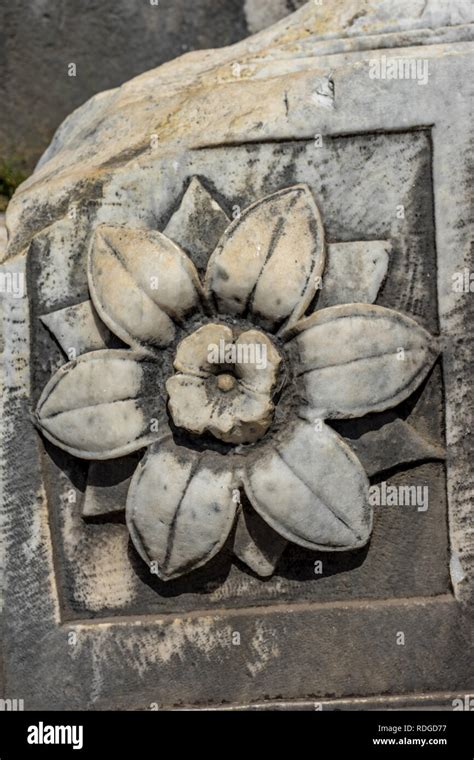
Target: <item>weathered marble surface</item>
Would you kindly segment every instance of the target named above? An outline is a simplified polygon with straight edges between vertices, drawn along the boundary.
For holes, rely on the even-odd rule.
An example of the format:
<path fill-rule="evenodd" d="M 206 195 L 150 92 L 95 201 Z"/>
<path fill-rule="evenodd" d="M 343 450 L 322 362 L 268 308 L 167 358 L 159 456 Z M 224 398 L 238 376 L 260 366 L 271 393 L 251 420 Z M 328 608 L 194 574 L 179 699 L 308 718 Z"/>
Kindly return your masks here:
<path fill-rule="evenodd" d="M 467 78 L 472 53 L 466 3 L 401 3 L 394 19 L 394 3 L 367 2 L 358 18 L 355 2 L 345 2 L 336 15 L 310 4 L 277 26 L 231 49 L 188 56 L 96 98 L 67 119 L 35 174 L 18 192 L 7 213 L 11 239 L 5 267 L 28 275 L 29 299 L 7 299 L 3 444 L 2 548 L 9 561 L 4 579 L 6 684 L 10 692 L 28 686 L 31 706 L 147 707 L 151 704 L 243 703 L 268 698 L 302 699 L 312 694 L 346 697 L 447 691 L 447 698 L 469 688 L 472 666 L 467 606 L 472 596 L 472 487 L 468 438 L 472 423 L 471 334 L 468 329 L 472 298 L 452 289 L 452 275 L 469 265 L 468 145 L 470 137 Z M 264 582 L 231 562 L 228 545 L 190 580 L 153 578 L 128 542 L 124 522 L 109 519 L 131 478 L 128 470 L 120 484 L 112 473 L 91 473 L 89 489 L 87 466 L 39 440 L 28 417 L 48 380 L 69 358 L 53 325 L 45 326 L 39 318 L 89 299 L 86 260 L 90 242 L 98 226 L 136 228 L 144 237 L 182 228 L 181 209 L 199 219 L 201 205 L 217 214 L 193 245 L 189 234 L 179 241 L 200 274 L 204 273 L 203 239 L 217 240 L 225 224 L 257 200 L 301 182 L 308 183 L 320 205 L 328 248 L 363 241 L 381 244 L 371 271 L 380 288 L 374 300 L 374 285 L 364 291 L 376 307 L 404 312 L 432 335 L 440 334 L 443 355 L 424 385 L 397 410 L 366 415 L 360 422 L 335 419 L 333 427 L 346 441 L 348 460 L 357 454 L 374 481 L 428 486 L 431 506 L 425 513 L 376 508 L 371 544 L 339 559 L 303 548 L 295 553 L 247 518 L 249 505 L 227 501 L 220 513 L 224 524 L 239 510 L 234 553 L 262 575 L 277 574 Z M 427 88 L 408 80 L 372 80 L 368 62 L 393 50 L 399 55 L 430 62 Z M 136 522 L 135 546 L 146 536 L 157 558 L 168 552 L 158 536 L 148 534 L 155 504 L 145 499 Z M 250 466 L 248 478 L 260 511 L 272 523 L 275 500 L 267 501 L 268 489 Z M 152 448 L 138 466 L 151 481 L 147 495 L 160 486 L 159 469 L 147 465 L 158 453 Z M 303 438 L 286 454 L 297 467 L 310 449 Z M 214 539 L 203 530 L 198 537 L 203 554 L 213 552 Z M 192 547 L 184 542 L 170 564 L 171 574 Z M 295 536 L 294 513 L 285 514 L 285 538 Z M 393 631 L 405 631 L 408 648 L 395 646 Z M 114 484 L 113 495 L 106 499 L 97 486 L 98 482 Z M 117 684 L 126 678 L 128 693 L 117 697 Z M 359 530 L 366 531 L 370 523 L 361 511 Z M 27 463 L 26 471 L 18 471 L 19 451 Z M 74 647 L 66 641 L 69 631 L 78 635 Z M 275 467 L 272 452 L 267 452 L 268 470 Z"/>
<path fill-rule="evenodd" d="M 39 431 L 55 446 L 82 460 L 111 461 L 150 447 L 132 479 L 126 499 L 127 525 L 135 548 L 152 572 L 168 582 L 208 564 L 232 538 L 233 525 L 247 526 L 240 507 L 243 496 L 268 526 L 267 535 L 255 534 L 254 552 L 236 550 L 238 558 L 251 557 L 251 569 L 258 574 L 263 556 L 266 576 L 274 533 L 305 549 L 333 552 L 361 549 L 369 541 L 373 520 L 367 474 L 351 447 L 325 423 L 330 420 L 359 418 L 399 406 L 421 386 L 439 355 L 439 341 L 404 313 L 372 304 L 387 273 L 389 243 L 380 241 L 334 243 L 326 250 L 323 218 L 308 184 L 295 184 L 263 197 L 238 213 L 209 253 L 203 281 L 192 261 L 178 245 L 162 232 L 115 225 L 98 225 L 90 242 L 87 264 L 89 300 L 40 318 L 72 361 L 61 367 L 43 388 L 34 416 Z M 200 197 L 215 220 L 223 216 L 220 205 L 193 178 L 179 206 L 182 239 L 192 241 L 196 207 L 187 198 Z M 105 349 L 108 328 L 132 350 Z M 329 299 L 340 303 L 320 309 L 318 296 L 325 288 L 328 269 Z M 97 514 L 95 493 L 91 500 L 87 488 L 82 515 Z M 389 432 L 384 440 L 393 454 L 387 468 L 403 461 L 391 445 Z M 364 452 L 372 475 L 377 471 L 370 446 Z M 428 442 L 419 446 L 420 461 L 430 448 Z M 370 303 L 357 302 L 367 294 Z"/>
<path fill-rule="evenodd" d="M 460 47 L 470 36 L 469 25 L 472 20 L 472 5 L 466 0 L 446 3 L 405 0 L 366 1 L 361 16 L 359 0 L 345 0 L 335 14 L 328 4 L 320 7 L 310 3 L 269 29 L 234 46 L 216 51 L 193 52 L 133 79 L 118 89 L 100 93 L 70 115 L 61 126 L 39 164 L 37 171 L 25 182 L 8 210 L 7 223 L 14 230 L 11 252 L 17 251 L 31 234 L 65 213 L 70 203 L 101 197 L 107 205 L 106 177 L 115 177 L 109 190 L 116 193 L 121 171 L 126 167 L 129 205 L 134 194 L 130 163 L 139 173 L 152 156 L 157 169 L 162 155 L 174 156 L 163 168 L 159 199 L 152 193 L 140 216 L 143 223 L 152 212 L 159 216 L 167 206 L 177 180 L 182 173 L 180 158 L 185 149 L 240 141 L 244 133 L 247 140 L 278 139 L 307 132 L 307 125 L 314 124 L 323 132 L 329 121 L 339 127 L 340 116 L 318 108 L 317 94 L 331 75 L 331 62 L 344 64 L 344 54 L 353 53 L 352 62 L 368 60 L 364 51 L 378 47 L 371 36 L 384 33 L 385 49 L 407 45 L 407 55 L 418 55 L 412 45 L 428 45 L 422 54 L 429 59 L 437 55 L 436 43 L 459 40 Z M 403 93 L 410 81 L 391 81 L 390 86 L 396 91 L 389 116 L 402 113 Z M 358 91 L 346 92 L 343 82 L 337 96 L 338 100 L 359 102 L 369 83 L 365 76 Z M 342 55 L 341 59 L 323 58 L 330 53 Z M 235 99 L 236 85 L 241 87 L 242 95 Z M 385 84 L 380 80 L 373 85 L 377 90 Z M 224 113 L 220 107 L 228 95 Z M 49 196 L 44 209 L 45 191 Z"/>
<path fill-rule="evenodd" d="M 5 222 L 5 215 L 4 213 L 0 213 L 0 225 L 2 245 L 2 252 L 4 248 L 6 250 L 7 238 Z"/>

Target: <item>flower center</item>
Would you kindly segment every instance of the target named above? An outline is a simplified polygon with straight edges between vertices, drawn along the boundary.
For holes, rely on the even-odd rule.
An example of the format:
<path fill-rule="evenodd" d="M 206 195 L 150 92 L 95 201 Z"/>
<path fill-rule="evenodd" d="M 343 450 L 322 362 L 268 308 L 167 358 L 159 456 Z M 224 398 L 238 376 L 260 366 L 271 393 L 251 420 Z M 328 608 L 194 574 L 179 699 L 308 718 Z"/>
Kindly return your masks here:
<path fill-rule="evenodd" d="M 242 330 L 218 323 L 210 323 L 201 327 L 183 339 L 177 348 L 174 364 L 176 372 L 166 383 L 169 398 L 168 407 L 175 425 L 195 434 L 208 433 L 225 442 L 237 444 L 252 443 L 263 437 L 271 424 L 275 407 L 272 400 L 281 360 L 280 353 L 270 338 L 258 329 Z"/>
<path fill-rule="evenodd" d="M 237 383 L 236 378 L 232 374 L 224 373 L 217 376 L 217 386 L 221 392 L 226 393 L 234 389 Z"/>

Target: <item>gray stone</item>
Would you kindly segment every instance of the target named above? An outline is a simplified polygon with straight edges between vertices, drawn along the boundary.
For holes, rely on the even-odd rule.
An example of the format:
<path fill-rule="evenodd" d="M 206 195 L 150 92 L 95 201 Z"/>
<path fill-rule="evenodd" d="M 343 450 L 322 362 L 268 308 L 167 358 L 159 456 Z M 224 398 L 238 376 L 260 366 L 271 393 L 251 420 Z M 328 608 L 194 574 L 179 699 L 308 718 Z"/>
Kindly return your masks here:
<path fill-rule="evenodd" d="M 470 107 L 467 72 L 473 51 L 466 4 L 405 3 L 397 16 L 394 2 L 368 2 L 362 17 L 351 0 L 329 15 L 313 3 L 237 47 L 185 57 L 98 98 L 68 118 L 32 178 L 25 183 L 8 208 L 9 243 L 2 272 L 26 277 L 27 297 L 5 297 L 1 531 L 5 688 L 8 695 L 28 693 L 29 707 L 146 708 L 152 703 L 175 706 L 317 701 L 342 705 L 407 703 L 414 694 L 448 703 L 468 691 L 472 676 L 472 464 L 467 440 L 472 424 L 470 293 L 453 284 L 468 265 Z M 238 380 L 232 361 L 210 375 L 218 392 L 215 410 L 183 390 L 170 411 L 167 385 L 186 370 L 197 382 L 208 369 L 194 340 L 204 326 L 221 324 L 233 336 L 263 333 L 281 358 L 270 385 L 253 367 L 246 381 L 262 380 L 255 397 L 273 406 L 271 422 L 257 441 L 225 441 L 188 420 L 235 417 L 231 399 Z M 90 352 L 69 363 L 40 317 L 91 301 L 101 320 L 129 346 Z M 232 222 L 215 245 L 210 223 L 207 276 L 164 231 L 176 213 L 190 243 L 184 212 L 196 208 L 187 192 L 196 178 Z M 98 459 L 142 454 L 127 493 L 126 516 L 110 512 L 93 483 Z M 351 267 L 349 288 L 342 265 L 331 268 L 344 302 L 320 309 L 332 250 L 382 241 L 390 246 L 387 273 L 382 249 L 374 266 Z M 380 75 L 393 53 L 413 63 L 428 61 L 428 77 L 420 84 L 418 66 L 403 68 L 413 77 Z M 394 495 L 415 494 L 414 500 L 383 502 L 387 487 Z M 265 257 L 256 263 L 250 255 L 260 245 Z M 109 506 L 119 484 L 110 478 Z M 405 634 L 405 647 L 397 646 L 396 632 Z M 249 308 L 237 303 L 241 287 Z M 346 370 L 360 372 L 354 384 Z"/>
<path fill-rule="evenodd" d="M 164 230 L 165 235 L 180 245 L 188 254 L 200 273 L 205 272 L 210 250 L 214 250 L 221 236 L 231 221 L 219 204 L 203 186 L 197 178 L 193 177 L 182 199 L 179 207 L 173 214 Z"/>
<path fill-rule="evenodd" d="M 346 551 L 359 548 L 368 542 L 372 526 L 367 477 L 356 455 L 322 420 L 358 417 L 396 407 L 419 387 L 437 356 L 436 340 L 413 320 L 391 309 L 357 302 L 316 310 L 304 318 L 320 285 L 325 265 L 324 229 L 321 214 L 306 183 L 288 187 L 254 202 L 231 222 L 209 257 L 203 287 L 193 263 L 178 246 L 158 231 L 115 225 L 98 225 L 89 247 L 88 280 L 92 302 L 55 312 L 55 333 L 74 342 L 74 322 L 84 346 L 90 338 L 90 322 L 99 318 L 134 351 L 104 350 L 84 354 L 56 373 L 43 390 L 36 411 L 37 426 L 52 443 L 82 459 L 115 459 L 154 443 L 151 456 L 138 469 L 127 498 L 128 527 L 138 553 L 156 563 L 158 576 L 168 581 L 208 563 L 227 541 L 232 523 L 222 519 L 223 506 L 208 493 L 207 479 L 213 469 L 230 477 L 235 490 L 242 486 L 251 505 L 277 534 L 305 548 L 323 551 Z M 349 301 L 361 292 L 374 300 L 386 269 L 386 244 L 377 244 L 369 266 L 343 267 L 340 252 L 347 244 L 333 244 L 332 291 Z M 190 531 L 196 520 L 206 539 L 176 533 L 185 505 L 191 515 L 184 523 Z M 196 204 L 185 201 L 179 206 L 185 229 L 192 228 Z M 349 256 L 363 258 L 374 244 L 349 243 Z M 211 462 L 206 468 L 192 447 L 195 436 Z M 235 448 L 219 453 L 206 439 L 206 434 Z M 199 183 L 192 182 L 184 196 L 202 195 Z M 204 207 L 213 215 L 220 210 L 206 194 Z M 171 441 L 175 427 L 182 431 L 181 448 Z M 213 311 L 234 326 L 208 320 Z M 144 477 L 148 471 L 160 473 L 161 489 L 153 477 Z M 262 329 L 245 329 L 245 320 L 254 322 Z M 164 466 L 160 446 L 168 448 Z M 166 376 L 171 361 L 177 373 Z M 166 424 L 165 403 L 173 422 Z M 252 570 L 260 565 L 251 552 Z M 369 471 L 378 470 L 369 459 Z"/>
<path fill-rule="evenodd" d="M 82 515 L 86 518 L 100 518 L 125 511 L 127 495 L 132 477 L 139 461 L 133 456 L 114 459 L 106 462 L 95 461 L 91 462 L 88 469 L 87 481 L 82 508 Z"/>
<path fill-rule="evenodd" d="M 41 320 L 54 336 L 66 355 L 71 358 L 92 350 L 98 350 L 106 348 L 111 337 L 110 332 L 99 318 L 90 300 L 83 303 L 42 316 Z"/>
<path fill-rule="evenodd" d="M 333 244 L 328 246 L 326 267 L 322 284 L 322 290 L 318 302 L 319 309 L 343 303 L 374 303 L 387 272 L 389 260 L 390 244 L 384 241 L 353 242 Z"/>
<path fill-rule="evenodd" d="M 7 235 L 7 231 L 5 223 L 5 214 L 0 212 L 0 256 L 3 256 L 7 246 L 8 239 Z"/>
<path fill-rule="evenodd" d="M 422 462 L 428 460 L 445 460 L 446 453 L 443 447 L 434 443 L 422 435 L 408 423 L 389 412 L 388 418 L 378 422 L 374 422 L 374 418 L 369 416 L 361 419 L 357 424 L 352 424 L 350 431 L 346 431 L 347 441 L 363 465 L 368 475 L 372 476 L 385 471 L 389 471 L 403 464 Z"/>
<path fill-rule="evenodd" d="M 242 508 L 238 516 L 234 544 L 234 554 L 260 577 L 268 577 L 273 574 L 283 551 L 287 545 L 287 541 L 278 533 L 271 528 L 258 514 L 254 509 Z"/>

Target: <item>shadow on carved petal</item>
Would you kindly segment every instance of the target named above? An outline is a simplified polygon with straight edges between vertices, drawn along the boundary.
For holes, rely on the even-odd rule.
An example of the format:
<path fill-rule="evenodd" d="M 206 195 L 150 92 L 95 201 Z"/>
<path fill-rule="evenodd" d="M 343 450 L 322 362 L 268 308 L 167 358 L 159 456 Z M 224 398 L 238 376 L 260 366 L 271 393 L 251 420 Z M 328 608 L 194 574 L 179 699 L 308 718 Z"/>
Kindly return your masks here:
<path fill-rule="evenodd" d="M 138 467 L 131 484 L 127 501 L 126 514 L 128 528 L 135 547 L 142 558 L 162 580 L 169 580 L 202 566 L 218 553 L 223 546 L 234 523 L 236 508 L 233 494 L 237 481 L 231 467 L 220 468 L 212 455 L 202 454 L 176 446 L 171 440 L 151 446 Z"/>
<path fill-rule="evenodd" d="M 244 480 L 245 490 L 253 507 L 272 528 L 288 540 L 310 549 L 335 551 L 353 549 L 363 546 L 369 540 L 372 524 L 372 510 L 369 504 L 368 493 L 369 483 L 361 464 L 349 447 L 335 432 L 323 423 L 316 426 L 302 420 L 296 420 L 260 453 L 258 459 L 246 465 Z"/>
<path fill-rule="evenodd" d="M 132 477 L 139 462 L 140 452 L 108 461 L 90 461 L 82 509 L 82 517 L 98 520 L 125 512 L 126 500 Z"/>
<path fill-rule="evenodd" d="M 46 385 L 39 400 L 35 415 L 35 423 L 50 441 L 64 450 L 80 458 L 98 460 L 115 458 L 136 451 L 157 439 L 159 433 L 151 431 L 150 420 L 159 420 L 165 413 L 164 403 L 156 392 L 151 396 L 146 396 L 146 387 L 156 387 L 157 382 L 152 382 L 158 367 L 155 363 L 146 361 L 127 350 L 114 350 L 110 349 L 86 354 L 60 368 Z"/>
<path fill-rule="evenodd" d="M 370 415 L 357 420 L 335 420 L 331 423 L 338 433 L 344 436 L 346 441 L 360 460 L 370 478 L 377 474 L 397 467 L 403 464 L 413 464 L 428 460 L 441 461 L 445 459 L 446 453 L 443 447 L 438 445 L 421 434 L 409 423 L 397 417 L 396 413 L 388 412 L 383 415 L 383 420 L 377 420 L 377 415 Z"/>
<path fill-rule="evenodd" d="M 214 249 L 230 221 L 225 212 L 215 199 L 204 187 L 197 177 L 193 177 L 183 196 L 179 207 L 173 214 L 164 230 L 166 236 L 180 245 L 188 254 L 200 273 L 204 273 L 206 268 L 210 252 Z"/>
<path fill-rule="evenodd" d="M 245 503 L 241 508 L 238 516 L 234 544 L 234 554 L 254 572 L 261 577 L 270 577 L 273 573 L 280 558 L 288 542 L 268 525 L 253 508 Z"/>
<path fill-rule="evenodd" d="M 317 278 L 322 274 L 324 263 L 324 232 L 319 211 L 309 188 L 305 185 L 296 185 L 268 196 L 247 208 L 227 229 L 209 261 L 206 277 L 206 292 L 213 295 L 219 312 L 238 315 L 248 312 L 269 329 L 274 329 L 287 319 L 293 321 L 302 315 L 315 294 Z"/>
<path fill-rule="evenodd" d="M 43 315 L 39 318 L 55 338 L 65 354 L 69 357 L 82 355 L 88 352 L 113 347 L 114 338 L 106 326 L 100 321 L 91 301 L 87 300 L 81 303 Z M 117 345 L 119 341 L 115 339 Z"/>

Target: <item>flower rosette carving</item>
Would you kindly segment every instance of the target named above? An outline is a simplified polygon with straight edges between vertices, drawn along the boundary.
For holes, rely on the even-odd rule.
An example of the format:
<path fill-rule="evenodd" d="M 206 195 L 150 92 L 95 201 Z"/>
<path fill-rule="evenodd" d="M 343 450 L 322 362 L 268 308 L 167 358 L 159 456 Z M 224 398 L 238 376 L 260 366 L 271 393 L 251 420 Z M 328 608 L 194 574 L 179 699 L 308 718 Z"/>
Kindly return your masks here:
<path fill-rule="evenodd" d="M 331 427 L 331 420 L 357 418 L 396 407 L 422 383 L 438 355 L 437 341 L 410 316 L 373 304 L 388 266 L 387 244 L 383 241 L 326 246 L 320 212 L 309 187 L 299 184 L 271 194 L 248 207 L 231 224 L 216 202 L 206 204 L 224 230 L 201 275 L 202 257 L 194 262 L 178 241 L 193 235 L 185 224 L 170 223 L 164 232 L 102 224 L 95 229 L 88 256 L 89 302 L 43 318 L 59 340 L 66 323 L 77 332 L 84 354 L 60 368 L 44 388 L 34 416 L 39 430 L 54 444 L 77 457 L 93 461 L 112 460 L 146 449 L 131 480 L 126 503 L 127 525 L 136 550 L 163 580 L 170 580 L 204 565 L 219 552 L 234 531 L 234 553 L 260 575 L 271 575 L 287 540 L 312 550 L 341 551 L 362 548 L 370 539 L 372 520 L 367 471 L 346 440 Z M 112 333 L 125 347 L 106 349 L 104 335 Z M 189 191 L 200 197 L 207 192 L 194 179 Z M 331 295 L 341 289 L 343 302 Z"/>

